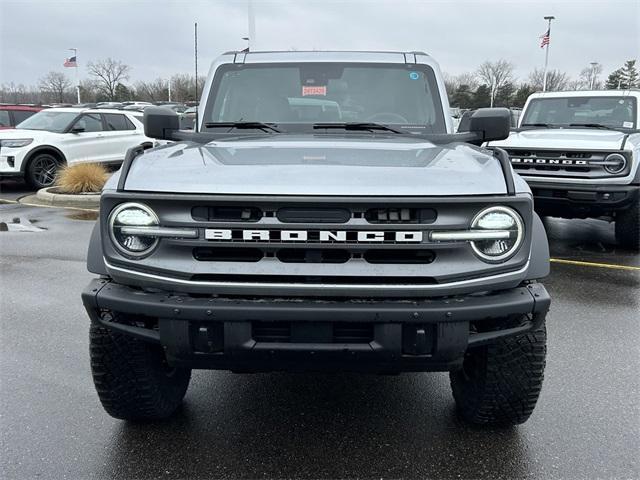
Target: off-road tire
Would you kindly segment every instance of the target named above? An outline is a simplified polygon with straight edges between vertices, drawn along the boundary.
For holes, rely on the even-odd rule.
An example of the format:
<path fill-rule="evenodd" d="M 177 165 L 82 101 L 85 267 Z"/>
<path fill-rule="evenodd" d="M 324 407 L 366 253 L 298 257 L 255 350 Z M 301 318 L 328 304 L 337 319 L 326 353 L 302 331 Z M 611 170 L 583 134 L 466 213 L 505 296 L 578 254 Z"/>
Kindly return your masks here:
<path fill-rule="evenodd" d="M 63 164 L 57 157 L 49 153 L 39 153 L 29 160 L 25 174 L 25 179 L 29 185 L 36 189 L 40 189 L 52 186 L 55 182 L 58 171 Z"/>
<path fill-rule="evenodd" d="M 546 329 L 544 325 L 537 330 L 517 336 L 504 338 L 490 345 L 469 349 L 465 356 L 462 369 L 450 373 L 451 387 L 460 417 L 468 423 L 486 425 L 517 425 L 525 422 L 534 410 L 543 382 L 546 353 Z"/>
<path fill-rule="evenodd" d="M 617 242 L 624 247 L 636 251 L 640 251 L 640 203 L 637 202 L 629 208 L 616 214 L 615 223 L 615 234 Z"/>
<path fill-rule="evenodd" d="M 118 419 L 138 421 L 158 420 L 169 417 L 178 409 L 187 390 L 192 370 L 171 368 L 167 363 L 161 346 L 141 341 L 96 325 L 90 325 L 90 348 L 91 368 L 95 387 L 102 405 L 109 415 Z"/>

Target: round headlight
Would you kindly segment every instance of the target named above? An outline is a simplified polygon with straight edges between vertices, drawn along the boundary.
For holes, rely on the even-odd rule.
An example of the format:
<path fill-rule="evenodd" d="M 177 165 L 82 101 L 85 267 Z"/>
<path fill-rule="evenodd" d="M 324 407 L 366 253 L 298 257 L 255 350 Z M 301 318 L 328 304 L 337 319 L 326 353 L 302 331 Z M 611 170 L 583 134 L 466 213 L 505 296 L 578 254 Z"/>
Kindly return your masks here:
<path fill-rule="evenodd" d="M 152 227 L 160 225 L 157 215 L 148 207 L 142 204 L 136 203 L 125 203 L 115 208 L 111 213 L 109 219 L 109 226 L 111 239 L 118 250 L 128 256 L 135 257 L 141 257 L 149 254 L 156 246 L 158 242 L 158 238 L 149 236 L 139 235 L 135 235 L 123 232 L 123 227 Z"/>
<path fill-rule="evenodd" d="M 625 169 L 627 165 L 627 160 L 625 156 L 621 154 L 617 153 L 612 153 L 605 158 L 605 162 L 612 164 L 608 165 L 605 165 L 604 168 L 608 173 L 615 174 L 621 173 Z"/>
<path fill-rule="evenodd" d="M 524 237 L 524 224 L 519 214 L 514 210 L 508 207 L 500 206 L 493 206 L 485 209 L 478 213 L 472 222 L 471 226 L 472 230 L 482 232 L 494 232 L 496 238 L 471 241 L 471 245 L 475 253 L 485 261 L 494 262 L 504 261 L 512 256 L 520 246 Z"/>

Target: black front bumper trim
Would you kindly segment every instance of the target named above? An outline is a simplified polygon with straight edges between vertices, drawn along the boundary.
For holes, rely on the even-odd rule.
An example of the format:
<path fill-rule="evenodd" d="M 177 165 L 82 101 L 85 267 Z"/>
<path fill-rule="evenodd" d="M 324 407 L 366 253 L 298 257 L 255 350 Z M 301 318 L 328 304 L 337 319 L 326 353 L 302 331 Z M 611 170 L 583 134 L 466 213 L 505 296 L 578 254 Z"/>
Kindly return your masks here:
<path fill-rule="evenodd" d="M 263 298 L 259 299 L 207 298 L 149 292 L 118 284 L 106 279 L 94 279 L 82 294 L 83 302 L 93 322 L 110 329 L 148 341 L 162 344 L 171 363 L 188 365 L 194 368 L 215 368 L 248 371 L 302 368 L 310 363 L 314 369 L 319 365 L 346 370 L 345 363 L 362 358 L 366 370 L 401 371 L 449 370 L 459 365 L 467 347 L 490 343 L 502 337 L 520 334 L 538 327 L 549 309 L 550 299 L 544 287 L 537 283 L 483 295 L 470 295 L 448 298 L 409 300 L 340 300 Z M 300 343 L 256 342 L 252 336 L 252 321 L 313 323 L 364 322 L 373 324 L 375 334 L 372 342 L 358 344 L 330 343 Z M 406 355 L 402 345 L 403 327 L 432 329 L 435 348 L 427 355 Z M 193 329 L 224 324 L 223 350 L 213 353 L 194 352 Z M 125 314 L 131 318 L 158 318 L 157 330 L 110 321 L 101 313 L 106 311 Z M 500 320 L 525 315 L 531 319 L 519 325 L 470 333 L 470 323 L 489 322 L 500 326 Z"/>

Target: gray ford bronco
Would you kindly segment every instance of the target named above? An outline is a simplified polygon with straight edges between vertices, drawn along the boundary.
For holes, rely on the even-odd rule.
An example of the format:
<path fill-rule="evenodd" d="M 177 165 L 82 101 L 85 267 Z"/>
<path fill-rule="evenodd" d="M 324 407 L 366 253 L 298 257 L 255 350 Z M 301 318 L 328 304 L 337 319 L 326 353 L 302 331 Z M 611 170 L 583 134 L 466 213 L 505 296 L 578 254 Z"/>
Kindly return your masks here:
<path fill-rule="evenodd" d="M 91 368 L 99 398 L 109 415 L 127 420 L 152 420 L 169 416 L 180 406 L 194 368 L 247 372 L 286 371 L 354 371 L 383 373 L 449 371 L 454 399 L 463 420 L 481 424 L 520 424 L 530 417 L 542 386 L 546 349 L 545 317 L 551 300 L 539 280 L 550 272 L 547 238 L 527 184 L 513 172 L 507 154 L 499 148 L 479 148 L 484 142 L 507 138 L 511 119 L 507 109 L 478 109 L 468 123 L 468 131 L 453 134 L 446 93 L 438 65 L 425 53 L 337 52 L 232 52 L 222 55 L 210 69 L 193 131 L 180 131 L 177 114 L 161 108 L 145 109 L 145 135 L 174 142 L 151 150 L 130 149 L 121 169 L 110 180 L 102 193 L 100 213 L 88 250 L 88 270 L 97 275 L 81 296 L 91 320 L 90 335 Z"/>

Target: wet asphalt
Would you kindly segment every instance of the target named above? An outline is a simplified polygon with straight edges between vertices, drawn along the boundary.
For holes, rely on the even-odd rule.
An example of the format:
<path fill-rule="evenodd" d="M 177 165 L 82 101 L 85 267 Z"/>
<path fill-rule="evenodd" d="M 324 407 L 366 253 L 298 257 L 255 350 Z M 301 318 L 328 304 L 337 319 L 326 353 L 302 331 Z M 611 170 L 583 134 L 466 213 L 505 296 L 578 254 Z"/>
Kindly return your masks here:
<path fill-rule="evenodd" d="M 88 352 L 88 321 L 79 294 L 91 277 L 83 264 L 93 222 L 80 212 L 0 203 L 0 222 L 19 217 L 22 224 L 44 229 L 38 232 L 0 231 L 0 479 L 160 478 L 546 478 L 640 478 L 640 373 L 640 271 L 554 263 L 546 285 L 554 299 L 547 324 L 549 340 L 546 376 L 543 391 L 535 412 L 526 424 L 505 430 L 468 427 L 457 418 L 446 374 L 404 374 L 400 376 L 292 374 L 285 373 L 241 375 L 224 372 L 196 371 L 180 412 L 166 423 L 134 424 L 111 419 L 101 408 L 91 381 Z M 554 258 L 639 267 L 640 256 L 615 248 L 612 226 L 603 221 L 545 220 Z M 0 184 L 0 198 L 17 198 L 23 193 L 19 184 Z"/>

